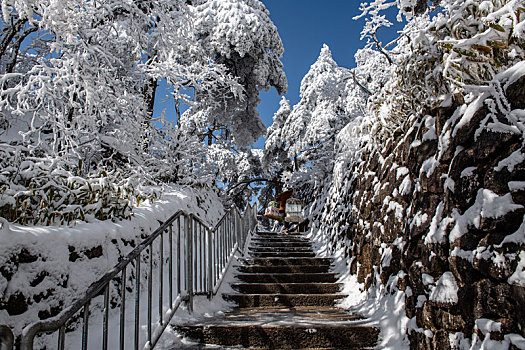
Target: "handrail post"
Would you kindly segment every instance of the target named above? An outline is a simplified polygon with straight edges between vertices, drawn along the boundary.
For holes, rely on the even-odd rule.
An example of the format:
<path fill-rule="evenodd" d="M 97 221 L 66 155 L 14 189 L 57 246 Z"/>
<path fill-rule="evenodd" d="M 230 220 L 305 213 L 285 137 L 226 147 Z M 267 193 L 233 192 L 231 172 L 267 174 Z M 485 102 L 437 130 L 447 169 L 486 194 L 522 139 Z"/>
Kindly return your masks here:
<path fill-rule="evenodd" d="M 186 259 L 187 263 L 186 278 L 187 298 L 187 307 L 189 312 L 192 313 L 193 311 L 193 243 L 193 215 L 191 214 L 186 217 Z"/>
<path fill-rule="evenodd" d="M 207 283 L 208 295 L 208 299 L 211 299 L 213 296 L 214 278 L 213 280 L 213 260 L 212 253 L 213 255 L 212 248 L 212 230 L 211 228 L 207 228 L 207 238 L 208 236 L 207 245 L 208 254 L 207 265 L 207 272 L 208 278 Z"/>
<path fill-rule="evenodd" d="M 14 337 L 12 332 L 10 328 L 4 325 L 0 325 L 0 350 L 13 350 L 14 342 Z"/>

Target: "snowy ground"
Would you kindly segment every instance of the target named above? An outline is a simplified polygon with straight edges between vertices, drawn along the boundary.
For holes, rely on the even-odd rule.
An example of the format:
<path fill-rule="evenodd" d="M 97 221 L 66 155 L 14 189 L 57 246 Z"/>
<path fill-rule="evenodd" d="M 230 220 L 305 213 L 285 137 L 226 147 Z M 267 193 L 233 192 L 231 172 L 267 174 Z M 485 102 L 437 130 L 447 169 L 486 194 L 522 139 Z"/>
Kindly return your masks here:
<path fill-rule="evenodd" d="M 72 226 L 24 226 L 2 223 L 0 234 L 0 264 L 11 276 L 9 281 L 0 273 L 0 299 L 7 300 L 18 293 L 22 293 L 29 302 L 28 310 L 18 315 L 9 315 L 6 310 L 0 310 L 0 324 L 7 324 L 19 335 L 24 326 L 40 319 L 39 313 L 48 311 L 52 308 L 71 304 L 76 298 L 84 293 L 88 286 L 99 278 L 117 263 L 119 258 L 126 255 L 135 245 L 141 241 L 143 236 L 152 232 L 159 226 L 159 222 L 164 221 L 180 209 L 191 212 L 211 224 L 217 222 L 225 211 L 219 199 L 214 193 L 207 190 L 197 190 L 186 187 L 174 186 L 164 189 L 162 197 L 153 203 L 145 202 L 135 209 L 131 220 L 114 222 L 104 221 L 82 222 Z M 23 248 L 30 256 L 29 261 L 13 264 L 13 257 L 17 256 Z M 103 253 L 101 256 L 90 259 L 83 253 L 101 245 Z M 90 338 L 96 339 L 97 327 L 90 324 Z M 50 289 L 54 294 L 38 303 L 39 296 L 46 295 Z M 71 250 L 73 246 L 78 257 L 71 262 Z"/>

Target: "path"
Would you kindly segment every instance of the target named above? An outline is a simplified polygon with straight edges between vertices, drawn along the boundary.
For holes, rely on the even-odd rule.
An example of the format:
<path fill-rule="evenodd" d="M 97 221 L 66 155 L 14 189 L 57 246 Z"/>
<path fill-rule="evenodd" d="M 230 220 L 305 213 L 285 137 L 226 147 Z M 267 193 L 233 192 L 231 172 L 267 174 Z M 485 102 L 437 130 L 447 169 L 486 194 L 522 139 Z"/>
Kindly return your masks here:
<path fill-rule="evenodd" d="M 345 296 L 338 292 L 341 286 L 336 281 L 335 275 L 329 272 L 331 259 L 316 257 L 308 240 L 300 234 L 285 234 L 265 232 L 260 232 L 252 238 L 249 250 L 249 257 L 242 260 L 235 278 L 239 280 L 231 285 L 238 293 L 223 296 L 235 302 L 239 306 L 221 318 L 191 325 L 177 326 L 178 332 L 203 344 L 217 344 L 223 347 L 278 349 L 361 349 L 373 347 L 377 343 L 378 329 L 362 325 L 359 317 L 333 306 L 336 300 Z M 208 348 L 203 345 L 196 348 Z"/>

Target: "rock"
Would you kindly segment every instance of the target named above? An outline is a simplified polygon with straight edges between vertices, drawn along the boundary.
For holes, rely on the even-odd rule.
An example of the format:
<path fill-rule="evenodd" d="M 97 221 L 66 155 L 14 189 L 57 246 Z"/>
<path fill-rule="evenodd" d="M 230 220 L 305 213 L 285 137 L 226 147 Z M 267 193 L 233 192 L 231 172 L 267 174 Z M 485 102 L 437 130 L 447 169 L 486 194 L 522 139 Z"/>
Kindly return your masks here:
<path fill-rule="evenodd" d="M 496 284 L 487 279 L 485 279 L 474 283 L 473 287 L 474 291 L 473 310 L 473 319 L 486 318 L 491 319 L 512 318 L 515 313 L 516 306 L 515 302 L 511 297 L 511 286 L 505 283 Z"/>
<path fill-rule="evenodd" d="M 464 284 L 470 285 L 477 281 L 481 279 L 482 277 L 481 273 L 475 269 L 471 262 L 463 258 L 456 256 L 451 256 L 449 260 L 449 266 L 454 275 L 457 276 L 459 281 Z"/>
<path fill-rule="evenodd" d="M 456 143 L 465 147 L 465 148 L 469 148 L 474 142 L 474 137 L 475 133 L 479 126 L 481 121 L 485 118 L 489 111 L 486 106 L 484 106 L 476 112 L 474 114 L 471 118 L 470 121 L 459 128 L 453 128 L 455 135 L 453 135 L 454 140 L 457 140 Z"/>
<path fill-rule="evenodd" d="M 76 251 L 74 246 L 70 246 L 68 247 L 69 251 L 69 260 L 70 262 L 74 262 L 81 258 L 81 257 Z"/>
<path fill-rule="evenodd" d="M 35 287 L 42 282 L 45 278 L 45 277 L 49 276 L 49 273 L 46 271 L 41 271 L 30 284 L 31 287 Z"/>
<path fill-rule="evenodd" d="M 0 303 L 0 310 L 6 310 L 10 316 L 20 315 L 29 310 L 27 298 L 21 292 L 17 292 L 12 294 L 5 303 Z"/>
<path fill-rule="evenodd" d="M 89 259 L 92 259 L 100 257 L 103 255 L 103 247 L 100 245 L 84 251 L 83 250 L 83 254 Z"/>
<path fill-rule="evenodd" d="M 508 87 L 505 91 L 505 93 L 511 105 L 512 109 L 525 109 L 525 76 L 522 76 L 515 82 Z"/>
<path fill-rule="evenodd" d="M 351 247 L 348 252 L 355 258 L 349 270 L 369 289 L 376 282 L 373 277 L 374 267 L 380 267 L 380 246 L 393 247 L 391 264 L 380 269 L 380 281 L 385 284 L 402 270 L 407 275 L 398 281 L 398 289 L 412 292 L 405 296 L 405 312 L 419 328 L 409 333 L 410 349 L 450 349 L 449 334 L 462 332 L 467 340 L 473 336 L 476 318 L 486 318 L 502 323 L 502 332 L 490 336 L 499 339 L 510 333 L 525 334 L 525 287 L 509 285 L 508 280 L 515 270 L 519 260 L 511 258 L 523 250 L 523 246 L 511 242 L 499 247 L 505 236 L 515 233 L 525 220 L 525 208 L 518 209 L 496 218 L 482 216 L 477 224 L 469 224 L 464 235 L 452 242 L 446 240 L 455 222 L 443 229 L 444 243 L 425 244 L 424 240 L 431 228 L 431 221 L 441 203 L 442 213 L 441 218 L 456 218 L 474 205 L 480 189 L 488 189 L 500 196 L 511 193 L 513 202 L 525 206 L 525 190 L 509 188 L 509 181 L 525 182 L 525 162 L 496 170 L 499 163 L 520 148 L 525 154 L 524 135 L 496 132 L 486 128 L 479 132 L 480 124 L 489 112 L 488 105 L 481 103 L 468 122 L 456 129 L 461 117 L 453 122 L 451 118 L 460 106 L 465 104 L 462 94 L 455 94 L 450 107 L 420 108 L 421 113 L 406 121 L 403 127 L 377 147 L 367 144 L 356 162 L 349 165 L 347 183 L 342 185 L 340 204 L 352 209 L 346 222 L 349 226 L 342 237 Z M 418 304 L 418 296 L 428 298 L 433 286 L 423 284 L 422 273 L 437 277 L 450 270 L 458 283 L 458 303 L 441 304 L 427 300 Z M 525 109 L 525 75 L 505 91 L 512 108 Z M 412 187 L 409 195 L 396 193 L 403 178 L 398 179 L 394 164 L 408 168 Z M 422 141 L 422 136 L 429 127 L 421 124 L 427 115 L 434 119 L 435 129 L 442 142 L 431 140 Z M 437 159 L 432 175 L 422 169 L 423 163 L 429 159 Z M 396 218 L 393 201 L 399 205 L 402 220 Z M 497 115 L 501 123 L 511 123 L 502 115 Z M 432 330 L 433 337 L 426 336 L 421 329 Z M 343 224 L 340 220 L 345 217 L 342 213 L 333 224 Z M 450 254 L 457 248 L 461 249 L 456 257 Z M 445 181 L 451 185 L 444 189 Z M 347 188 L 351 195 L 343 193 Z"/>
<path fill-rule="evenodd" d="M 422 311 L 423 317 L 424 323 L 423 321 L 424 328 L 435 330 L 445 330 L 450 333 L 462 331 L 465 328 L 466 324 L 461 314 L 453 314 L 445 310 L 438 308 L 433 302 L 427 301 L 424 305 Z"/>
<path fill-rule="evenodd" d="M 493 132 L 484 129 L 477 138 L 476 142 L 476 146 L 474 150 L 474 158 L 478 163 L 493 159 L 497 157 L 502 159 L 506 157 L 505 155 L 513 152 L 508 153 L 510 146 L 519 142 L 519 137 L 517 134 Z"/>
<path fill-rule="evenodd" d="M 434 350 L 448 350 L 451 348 L 449 339 L 449 335 L 447 331 L 443 330 L 440 330 L 436 332 L 435 331 L 432 343 L 433 347 Z"/>
<path fill-rule="evenodd" d="M 38 256 L 31 253 L 25 248 L 23 248 L 18 255 L 17 262 L 21 264 L 24 263 L 32 263 L 37 261 L 38 260 Z"/>
<path fill-rule="evenodd" d="M 88 258 L 88 259 L 92 259 L 103 256 L 103 249 L 101 245 L 95 247 L 81 251 L 81 254 Z M 74 262 L 83 257 L 78 253 L 77 252 L 75 247 L 71 246 L 69 246 L 69 261 Z"/>
<path fill-rule="evenodd" d="M 516 285 L 511 285 L 511 296 L 517 305 L 522 307 L 516 307 L 515 312 L 514 319 L 518 325 L 518 331 L 516 331 L 517 334 L 521 334 L 521 336 L 525 337 L 525 307 L 522 306 L 525 305 L 525 287 L 520 286 Z"/>
<path fill-rule="evenodd" d="M 434 350 L 432 342 L 432 338 L 430 338 L 426 337 L 423 333 L 415 331 L 412 331 L 409 335 L 410 346 L 410 350 Z"/>
<path fill-rule="evenodd" d="M 61 302 L 60 305 L 54 306 L 49 307 L 47 310 L 42 310 L 38 312 L 38 316 L 40 320 L 44 320 L 55 316 L 59 314 L 63 307 L 63 305 Z"/>

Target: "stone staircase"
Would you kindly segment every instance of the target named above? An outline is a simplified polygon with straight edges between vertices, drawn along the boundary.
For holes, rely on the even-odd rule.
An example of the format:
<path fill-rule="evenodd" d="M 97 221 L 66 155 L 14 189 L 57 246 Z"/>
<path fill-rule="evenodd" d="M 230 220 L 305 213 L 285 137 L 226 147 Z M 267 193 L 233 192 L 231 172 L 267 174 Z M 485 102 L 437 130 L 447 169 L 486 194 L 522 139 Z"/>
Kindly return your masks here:
<path fill-rule="evenodd" d="M 221 348 L 292 349 L 364 349 L 372 347 L 377 343 L 379 329 L 363 325 L 359 317 L 334 307 L 335 301 L 345 296 L 338 292 L 342 286 L 336 282 L 335 274 L 329 272 L 331 260 L 327 258 L 317 258 L 311 247 L 310 242 L 300 234 L 285 234 L 266 232 L 260 232 L 251 239 L 248 257 L 241 260 L 241 265 L 237 267 L 236 282 L 231 285 L 236 292 L 223 297 L 237 303 L 238 307 L 220 319 L 215 318 L 191 325 L 176 326 L 177 332 L 200 343 L 195 349 Z"/>

